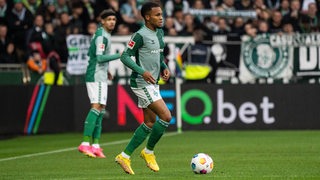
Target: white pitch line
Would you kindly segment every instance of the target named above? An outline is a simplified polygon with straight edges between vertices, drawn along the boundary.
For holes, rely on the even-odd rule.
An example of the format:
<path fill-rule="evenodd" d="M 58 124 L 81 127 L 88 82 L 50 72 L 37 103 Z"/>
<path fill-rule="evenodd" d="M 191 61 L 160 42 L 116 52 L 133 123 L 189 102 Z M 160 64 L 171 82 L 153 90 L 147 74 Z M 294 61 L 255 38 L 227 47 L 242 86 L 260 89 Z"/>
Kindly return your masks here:
<path fill-rule="evenodd" d="M 68 148 L 56 150 L 44 152 L 38 153 L 29 154 L 18 156 L 13 157 L 5 158 L 0 159 L 0 162 L 13 160 L 25 158 L 40 156 L 45 155 L 59 153 L 68 151 L 72 151 L 77 150 L 77 147 L 71 147 L 73 148 Z M 129 139 L 124 139 L 126 140 L 122 140 L 106 143 L 99 144 L 102 146 L 107 146 L 120 144 L 129 142 L 131 140 Z M 167 133 L 163 136 L 169 137 L 167 136 L 172 136 L 180 134 L 181 133 L 175 132 L 173 133 Z"/>

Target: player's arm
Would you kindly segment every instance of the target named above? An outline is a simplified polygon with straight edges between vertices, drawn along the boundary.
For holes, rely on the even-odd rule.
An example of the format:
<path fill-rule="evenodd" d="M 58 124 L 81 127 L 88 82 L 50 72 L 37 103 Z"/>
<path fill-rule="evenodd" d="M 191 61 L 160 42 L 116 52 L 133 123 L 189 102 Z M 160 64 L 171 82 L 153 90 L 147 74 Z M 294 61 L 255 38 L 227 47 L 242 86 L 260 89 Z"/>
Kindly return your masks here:
<path fill-rule="evenodd" d="M 162 73 L 162 77 L 166 82 L 170 77 L 170 72 L 168 66 L 165 64 L 164 59 L 163 53 L 161 53 L 160 60 L 160 70 Z"/>
<path fill-rule="evenodd" d="M 162 77 L 164 80 L 168 80 L 170 76 L 170 72 L 168 67 L 164 61 L 164 54 L 162 51 L 160 54 L 160 72 L 162 72 Z M 164 34 L 163 31 L 160 31 L 160 32 L 163 38 Z"/>
<path fill-rule="evenodd" d="M 136 62 L 132 60 L 131 56 L 132 56 L 136 55 L 139 48 L 142 47 L 143 43 L 143 39 L 141 35 L 137 33 L 133 35 L 130 41 L 129 41 L 125 50 L 122 54 L 120 58 L 121 61 L 128 67 L 141 75 L 146 71 L 140 67 Z"/>
<path fill-rule="evenodd" d="M 98 36 L 95 42 L 96 48 L 96 54 L 97 62 L 99 63 L 103 63 L 118 59 L 120 58 L 120 54 L 118 53 L 110 55 L 112 54 L 103 54 L 104 50 L 105 52 L 105 47 L 108 43 L 108 39 L 104 39 L 103 36 L 99 36 L 99 38 Z"/>
<path fill-rule="evenodd" d="M 120 58 L 120 54 L 118 53 L 110 55 L 98 55 L 97 58 L 98 63 L 103 63 L 115 60 Z"/>

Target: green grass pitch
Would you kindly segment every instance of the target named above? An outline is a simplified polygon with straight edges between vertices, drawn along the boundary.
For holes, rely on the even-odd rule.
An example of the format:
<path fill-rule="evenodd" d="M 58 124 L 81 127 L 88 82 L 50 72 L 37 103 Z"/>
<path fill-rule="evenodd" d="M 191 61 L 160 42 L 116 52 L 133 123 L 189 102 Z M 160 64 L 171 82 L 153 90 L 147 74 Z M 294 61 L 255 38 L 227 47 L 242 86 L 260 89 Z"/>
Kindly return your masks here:
<path fill-rule="evenodd" d="M 106 159 L 97 159 L 89 158 L 79 153 L 76 148 L 82 139 L 82 134 L 62 134 L 22 136 L 4 140 L 0 140 L 0 179 L 72 179 L 170 179 L 174 180 L 183 179 L 286 179 L 320 179 L 320 131 L 300 131 L 186 131 L 182 133 L 167 132 L 158 144 L 155 150 L 160 171 L 156 173 L 146 167 L 143 160 L 139 157 L 139 153 L 145 144 L 137 149 L 132 156 L 132 167 L 136 174 L 132 176 L 124 173 L 120 167 L 114 161 L 114 157 L 121 152 L 128 142 L 132 132 L 120 133 L 103 133 L 102 138 L 102 147 L 107 157 Z M 190 162 L 193 155 L 200 152 L 205 152 L 213 158 L 215 165 L 212 173 L 204 175 L 195 174 L 191 171 Z"/>

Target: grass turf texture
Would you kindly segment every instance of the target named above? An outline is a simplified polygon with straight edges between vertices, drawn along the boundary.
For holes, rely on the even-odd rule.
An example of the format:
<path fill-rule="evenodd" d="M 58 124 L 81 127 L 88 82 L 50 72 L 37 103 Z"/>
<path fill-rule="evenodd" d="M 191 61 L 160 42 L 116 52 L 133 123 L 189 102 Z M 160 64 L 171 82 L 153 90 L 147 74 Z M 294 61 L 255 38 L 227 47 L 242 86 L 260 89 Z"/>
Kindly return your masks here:
<path fill-rule="evenodd" d="M 122 170 L 114 161 L 114 157 L 123 150 L 132 133 L 106 133 L 102 135 L 102 146 L 107 157 L 106 159 L 95 159 L 86 157 L 78 152 L 76 148 L 79 144 L 82 138 L 81 134 L 68 134 L 46 135 L 24 136 L 0 141 L 0 179 L 123 179 L 171 179 L 175 180 L 182 179 L 300 179 L 320 179 L 320 131 L 189 131 L 178 134 L 171 132 L 161 139 L 155 150 L 160 171 L 155 173 L 148 169 L 139 155 L 142 145 L 132 154 L 132 167 L 136 174 L 132 176 L 125 174 Z M 205 152 L 213 158 L 215 165 L 212 173 L 204 175 L 198 175 L 191 172 L 190 162 L 193 155 L 200 152 Z"/>

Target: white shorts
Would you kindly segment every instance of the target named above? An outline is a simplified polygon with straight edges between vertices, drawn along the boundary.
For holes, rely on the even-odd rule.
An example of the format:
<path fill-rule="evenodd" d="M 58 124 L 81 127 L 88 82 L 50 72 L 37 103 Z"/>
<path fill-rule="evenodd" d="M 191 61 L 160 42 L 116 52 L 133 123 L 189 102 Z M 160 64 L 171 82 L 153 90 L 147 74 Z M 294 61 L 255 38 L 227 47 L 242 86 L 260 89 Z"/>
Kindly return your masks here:
<path fill-rule="evenodd" d="M 90 101 L 91 104 L 95 103 L 99 104 L 106 105 L 107 101 L 108 89 L 108 84 L 105 82 L 86 82 L 87 91 Z"/>
<path fill-rule="evenodd" d="M 135 93 L 138 98 L 138 107 L 142 108 L 146 108 L 152 103 L 162 98 L 160 94 L 159 85 L 148 85 L 148 86 L 141 88 L 132 88 L 131 86 L 132 91 Z"/>

